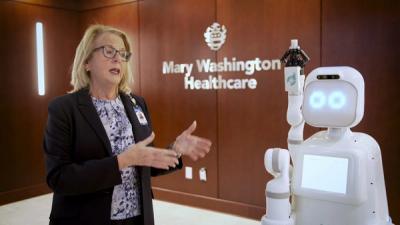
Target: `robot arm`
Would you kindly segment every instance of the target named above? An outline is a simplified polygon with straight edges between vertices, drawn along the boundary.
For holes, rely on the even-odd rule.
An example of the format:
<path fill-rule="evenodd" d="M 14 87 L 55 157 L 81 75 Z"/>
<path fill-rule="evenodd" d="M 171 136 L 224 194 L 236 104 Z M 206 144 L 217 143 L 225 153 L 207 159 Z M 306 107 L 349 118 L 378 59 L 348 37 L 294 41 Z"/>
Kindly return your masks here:
<path fill-rule="evenodd" d="M 291 215 L 290 192 L 290 180 L 291 176 L 290 157 L 289 150 L 275 148 L 266 150 L 264 160 L 266 170 L 275 177 L 267 183 L 266 190 L 266 197 L 267 207 L 266 214 L 262 218 L 262 225 L 294 225 L 294 219 Z M 289 131 L 288 138 L 289 149 L 303 142 L 304 119 L 301 110 L 303 102 L 303 91 L 305 79 L 304 70 L 304 66 L 309 60 L 308 56 L 299 48 L 297 40 L 292 40 L 290 48 L 285 53 L 281 60 L 285 65 L 284 73 L 285 75 L 285 89 L 288 93 L 288 99 L 287 120 L 291 127 Z M 292 157 L 294 157 L 295 151 L 291 151 Z"/>
<path fill-rule="evenodd" d="M 303 92 L 305 76 L 304 73 L 304 68 L 305 64 L 309 61 L 309 58 L 304 51 L 299 48 L 297 40 L 291 40 L 291 45 L 288 51 L 284 55 L 281 60 L 285 65 L 284 73 L 285 75 L 285 89 L 288 93 L 288 101 L 287 120 L 291 127 L 288 136 L 288 140 L 289 146 L 298 144 L 302 144 L 303 139 L 304 121 L 301 110 L 303 99 Z"/>
<path fill-rule="evenodd" d="M 301 110 L 303 99 L 303 93 L 291 95 L 289 91 L 288 99 L 287 120 L 291 127 L 288 134 L 288 144 L 291 145 L 301 144 L 303 141 L 303 134 L 305 121 L 304 120 Z M 304 83 L 304 75 L 300 75 L 300 82 Z"/>
<path fill-rule="evenodd" d="M 287 150 L 285 149 L 275 148 L 271 148 L 266 151 L 264 158 L 264 162 L 266 170 L 272 175 L 273 175 L 275 179 L 273 180 L 278 181 L 283 186 L 283 190 L 280 186 L 276 191 L 274 190 L 271 192 L 289 192 L 289 183 L 290 157 Z"/>
<path fill-rule="evenodd" d="M 268 172 L 274 176 L 274 179 L 270 180 L 267 184 L 266 189 L 266 196 L 267 206 L 266 215 L 262 219 L 262 225 L 277 225 L 286 224 L 288 225 L 293 223 L 293 219 L 290 218 L 291 212 L 291 205 L 289 200 L 290 196 L 290 159 L 289 152 L 285 149 L 273 148 L 267 150 L 264 157 L 264 161 L 265 167 Z"/>

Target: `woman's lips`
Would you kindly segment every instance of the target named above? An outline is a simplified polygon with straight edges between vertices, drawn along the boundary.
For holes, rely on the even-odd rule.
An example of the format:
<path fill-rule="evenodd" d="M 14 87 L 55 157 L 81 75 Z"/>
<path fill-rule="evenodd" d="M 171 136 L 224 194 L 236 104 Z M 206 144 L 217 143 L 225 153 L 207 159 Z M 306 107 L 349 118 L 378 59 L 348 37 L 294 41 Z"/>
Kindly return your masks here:
<path fill-rule="evenodd" d="M 120 69 L 116 68 L 113 68 L 108 71 L 113 74 L 118 75 L 120 74 Z"/>

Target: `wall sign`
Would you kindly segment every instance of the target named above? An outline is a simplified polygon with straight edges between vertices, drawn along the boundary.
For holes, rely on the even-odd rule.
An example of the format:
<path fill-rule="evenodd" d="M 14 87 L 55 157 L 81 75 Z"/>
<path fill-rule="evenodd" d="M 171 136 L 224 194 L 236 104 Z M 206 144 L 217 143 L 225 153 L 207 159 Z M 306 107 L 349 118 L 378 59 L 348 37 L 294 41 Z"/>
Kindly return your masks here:
<path fill-rule="evenodd" d="M 257 79 L 249 77 L 260 71 L 279 70 L 281 69 L 281 64 L 280 59 L 261 59 L 257 56 L 252 59 L 244 60 L 237 59 L 236 57 L 223 57 L 223 61 L 215 62 L 210 59 L 198 59 L 191 63 L 177 63 L 171 60 L 162 61 L 162 73 L 166 75 L 169 74 L 183 75 L 184 77 L 183 83 L 185 89 L 194 90 L 237 89 L 256 89 L 257 85 Z M 207 28 L 204 34 L 206 44 L 209 46 L 212 51 L 218 51 L 226 41 L 227 30 L 225 26 L 217 23 L 214 23 Z M 192 76 L 194 71 L 198 74 L 203 73 L 218 73 L 239 72 L 243 71 L 246 78 L 226 79 L 220 74 L 215 75 L 217 76 L 210 75 L 205 79 L 196 79 Z"/>

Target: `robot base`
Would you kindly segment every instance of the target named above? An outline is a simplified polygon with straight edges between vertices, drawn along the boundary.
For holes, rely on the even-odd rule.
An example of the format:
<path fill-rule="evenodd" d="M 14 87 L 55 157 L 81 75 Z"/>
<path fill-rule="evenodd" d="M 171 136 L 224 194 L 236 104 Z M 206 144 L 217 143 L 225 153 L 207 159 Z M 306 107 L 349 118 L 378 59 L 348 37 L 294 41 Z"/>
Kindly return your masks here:
<path fill-rule="evenodd" d="M 268 218 L 264 215 L 261 220 L 261 224 L 264 225 L 294 225 L 294 221 L 293 218 L 289 218 L 289 219 L 285 221 L 283 220 L 276 220 L 270 219 Z"/>

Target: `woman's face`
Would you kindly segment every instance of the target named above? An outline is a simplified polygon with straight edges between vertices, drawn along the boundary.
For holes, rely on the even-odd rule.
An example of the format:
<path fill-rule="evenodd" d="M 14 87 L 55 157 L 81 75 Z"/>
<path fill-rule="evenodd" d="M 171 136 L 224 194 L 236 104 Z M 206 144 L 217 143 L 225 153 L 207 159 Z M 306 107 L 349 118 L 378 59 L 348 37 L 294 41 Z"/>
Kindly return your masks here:
<path fill-rule="evenodd" d="M 118 51 L 126 51 L 125 46 L 123 41 L 121 37 L 117 35 L 112 33 L 107 32 L 101 34 L 94 40 L 93 45 L 93 52 L 86 65 L 85 64 L 86 70 L 90 70 L 90 76 L 91 84 L 97 88 L 117 88 L 123 76 L 123 71 L 126 71 L 126 63 L 121 56 L 120 52 L 115 53 L 114 57 L 110 57 L 110 56 L 114 49 Z"/>

